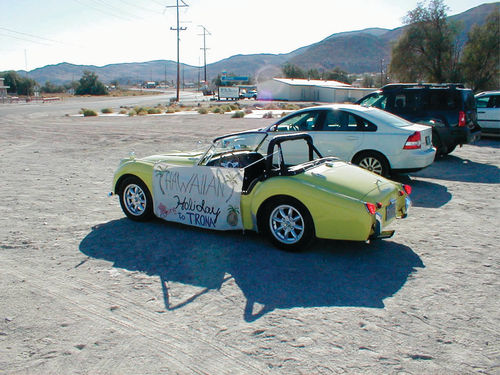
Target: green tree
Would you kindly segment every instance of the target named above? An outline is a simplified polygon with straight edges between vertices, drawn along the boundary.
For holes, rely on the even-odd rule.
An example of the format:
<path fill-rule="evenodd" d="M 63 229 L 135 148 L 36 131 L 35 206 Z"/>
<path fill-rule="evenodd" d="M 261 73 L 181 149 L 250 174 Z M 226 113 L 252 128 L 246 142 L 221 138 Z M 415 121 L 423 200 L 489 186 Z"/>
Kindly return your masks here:
<path fill-rule="evenodd" d="M 15 71 L 7 71 L 9 72 L 4 72 L 0 74 L 0 76 L 5 79 L 4 80 L 5 85 L 9 86 L 10 87 L 6 90 L 10 93 L 17 93 L 17 88 L 20 77 Z"/>
<path fill-rule="evenodd" d="M 427 81 L 440 83 L 445 82 L 457 76 L 458 64 L 458 55 L 455 41 L 458 34 L 458 25 L 448 23 L 447 18 L 447 12 L 449 8 L 440 0 L 430 0 L 427 7 L 422 3 L 418 3 L 417 8 L 409 12 L 403 21 L 407 26 L 401 37 L 393 46 L 391 62 L 389 69 L 391 74 L 401 81 Z"/>
<path fill-rule="evenodd" d="M 25 77 L 20 76 L 17 72 L 13 71 L 6 72 L 0 73 L 0 76 L 4 78 L 4 84 L 11 87 L 8 90 L 9 93 L 16 93 L 20 95 L 33 95 L 34 87 L 38 84 L 35 80 Z"/>
<path fill-rule="evenodd" d="M 337 67 L 332 70 L 325 73 L 324 75 L 324 79 L 327 80 L 334 80 L 345 83 L 351 84 L 352 82 L 347 72 L 338 67 Z"/>
<path fill-rule="evenodd" d="M 285 78 L 305 78 L 307 74 L 301 68 L 296 65 L 289 63 L 285 63 L 282 67 L 283 75 L 284 73 Z"/>
<path fill-rule="evenodd" d="M 18 83 L 18 94 L 23 95 L 32 96 L 34 93 L 34 89 L 36 85 L 37 87 L 37 83 L 35 80 L 28 78 L 21 78 L 21 79 Z"/>
<path fill-rule="evenodd" d="M 308 79 L 312 79 L 317 80 L 321 79 L 321 75 L 319 71 L 316 69 L 309 69 L 306 74 L 307 77 Z M 306 78 L 306 77 L 302 77 L 302 78 Z"/>
<path fill-rule="evenodd" d="M 468 40 L 464 48 L 461 63 L 463 73 L 465 81 L 474 90 L 478 91 L 496 89 L 500 89 L 500 8 L 497 7 L 487 18 L 485 24 L 481 26 L 475 25 L 468 34 Z"/>
<path fill-rule="evenodd" d="M 218 76 L 216 78 L 212 79 L 212 83 L 215 87 L 219 87 L 222 86 L 222 78 L 221 74 L 218 74 Z"/>
<path fill-rule="evenodd" d="M 375 87 L 375 80 L 373 76 L 369 74 L 364 74 L 363 77 L 362 86 L 368 88 Z"/>
<path fill-rule="evenodd" d="M 44 85 L 44 86 L 41 87 L 41 92 L 44 93 L 62 93 L 66 91 L 65 87 L 61 85 L 55 85 L 50 82 L 51 81 L 46 81 Z"/>
<path fill-rule="evenodd" d="M 83 77 L 79 80 L 79 84 L 75 91 L 75 95 L 104 95 L 109 94 L 104 84 L 98 80 L 98 76 L 94 72 L 88 71 L 84 71 Z"/>

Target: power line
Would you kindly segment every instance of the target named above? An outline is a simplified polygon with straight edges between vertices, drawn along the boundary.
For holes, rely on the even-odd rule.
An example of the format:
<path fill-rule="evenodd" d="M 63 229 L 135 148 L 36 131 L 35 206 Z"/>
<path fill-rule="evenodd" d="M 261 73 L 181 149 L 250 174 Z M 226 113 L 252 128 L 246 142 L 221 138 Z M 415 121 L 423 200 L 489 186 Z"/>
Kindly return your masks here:
<path fill-rule="evenodd" d="M 99 7 L 94 6 L 88 3 L 83 3 L 79 0 L 73 0 L 85 8 L 89 8 L 101 13 L 105 14 L 105 15 L 114 17 L 115 18 L 127 21 L 132 21 L 132 19 L 130 18 L 126 18 L 120 15 L 112 13 Z M 99 4 L 98 2 L 97 5 Z"/>
<path fill-rule="evenodd" d="M 39 39 L 50 42 L 64 44 L 63 42 L 58 41 L 42 37 L 26 33 L 17 31 L 2 27 L 0 27 L 1 30 L 7 31 L 13 33 L 22 35 L 27 36 L 31 38 Z M 21 39 L 13 36 L 10 36 L 17 39 Z M 44 43 L 39 42 L 37 43 L 45 44 L 47 43 Z M 38 42 L 34 41 L 32 41 L 36 43 Z"/>
<path fill-rule="evenodd" d="M 133 20 L 133 18 L 138 18 L 137 17 L 137 16 L 121 9 L 122 8 L 119 8 L 114 5 L 108 3 L 104 0 L 90 0 L 93 1 L 95 3 L 99 4 L 112 11 L 117 11 L 119 12 L 114 14 L 122 15 L 126 17 L 133 17 L 129 20 Z"/>
<path fill-rule="evenodd" d="M 0 33 L 0 37 L 1 36 L 7 37 L 15 39 L 29 42 L 34 43 L 35 43 L 43 45 L 50 46 L 50 44 L 41 42 L 40 41 L 32 40 L 25 38 L 15 36 L 11 35 L 3 34 Z"/>
<path fill-rule="evenodd" d="M 126 0 L 119 0 L 123 3 L 129 6 L 134 7 L 141 10 L 156 14 L 157 12 L 148 8 L 143 7 L 138 5 L 134 3 L 132 3 Z"/>

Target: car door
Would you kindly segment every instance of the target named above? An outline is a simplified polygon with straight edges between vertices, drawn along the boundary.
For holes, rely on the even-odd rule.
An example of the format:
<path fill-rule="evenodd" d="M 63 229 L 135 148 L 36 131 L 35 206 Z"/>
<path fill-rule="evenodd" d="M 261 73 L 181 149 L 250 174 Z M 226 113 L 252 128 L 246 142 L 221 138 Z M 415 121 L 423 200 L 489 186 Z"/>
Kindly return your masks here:
<path fill-rule="evenodd" d="M 312 134 L 315 145 L 323 156 L 335 156 L 347 161 L 351 161 L 352 157 L 363 142 L 364 133 L 360 125 L 359 117 L 347 111 L 343 110 L 332 109 L 327 111 L 321 128 Z"/>
<path fill-rule="evenodd" d="M 323 109 L 312 109 L 310 110 L 300 111 L 286 117 L 270 128 L 269 131 L 273 133 L 285 134 L 306 133 L 313 137 L 314 142 L 316 142 L 315 135 L 322 126 L 326 111 Z M 289 142 L 285 142 L 282 146 L 282 150 L 285 161 L 290 164 L 298 164 L 309 160 L 309 155 L 306 149 L 301 142 L 291 141 Z"/>
<path fill-rule="evenodd" d="M 477 119 L 480 126 L 485 129 L 500 129 L 500 95 L 486 95 L 476 98 L 477 110 Z"/>

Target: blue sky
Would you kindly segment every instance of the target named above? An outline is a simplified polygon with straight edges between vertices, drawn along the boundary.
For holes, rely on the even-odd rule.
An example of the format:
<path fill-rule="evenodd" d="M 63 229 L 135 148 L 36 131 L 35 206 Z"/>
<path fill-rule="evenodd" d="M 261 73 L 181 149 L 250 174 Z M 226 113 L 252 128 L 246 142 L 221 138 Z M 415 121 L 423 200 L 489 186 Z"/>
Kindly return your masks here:
<path fill-rule="evenodd" d="M 176 32 L 169 29 L 176 26 L 176 9 L 164 7 L 175 5 L 175 0 L 0 0 L 0 71 L 26 69 L 31 70 L 42 66 L 64 62 L 102 66 L 108 64 L 126 62 L 140 62 L 161 59 L 176 60 Z M 334 33 L 377 27 L 390 29 L 402 26 L 402 19 L 408 11 L 417 7 L 417 1 L 403 0 L 351 0 L 347 1 L 327 0 L 184 0 L 189 6 L 180 10 L 181 26 L 188 28 L 181 32 L 181 62 L 200 66 L 203 62 L 202 49 L 203 45 L 202 28 L 198 25 L 202 25 L 212 34 L 207 36 L 207 64 L 238 54 L 265 53 L 287 53 L 297 48 L 317 42 Z M 473 0 L 449 0 L 444 2 L 450 7 L 448 15 L 454 15 L 486 2 Z"/>

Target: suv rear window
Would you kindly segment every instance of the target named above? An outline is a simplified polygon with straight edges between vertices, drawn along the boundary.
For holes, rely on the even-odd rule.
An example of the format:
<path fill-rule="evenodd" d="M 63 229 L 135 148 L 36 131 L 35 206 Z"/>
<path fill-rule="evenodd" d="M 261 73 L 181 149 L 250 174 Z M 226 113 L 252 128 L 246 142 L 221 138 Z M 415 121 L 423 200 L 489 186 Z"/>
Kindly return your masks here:
<path fill-rule="evenodd" d="M 381 93 L 375 93 L 371 94 L 363 100 L 360 104 L 367 107 L 371 107 L 371 106 L 382 109 L 385 109 L 387 104 L 387 96 Z"/>
<path fill-rule="evenodd" d="M 452 91 L 445 89 L 430 89 L 422 96 L 422 106 L 428 110 L 460 110 L 460 94 L 456 91 Z"/>

